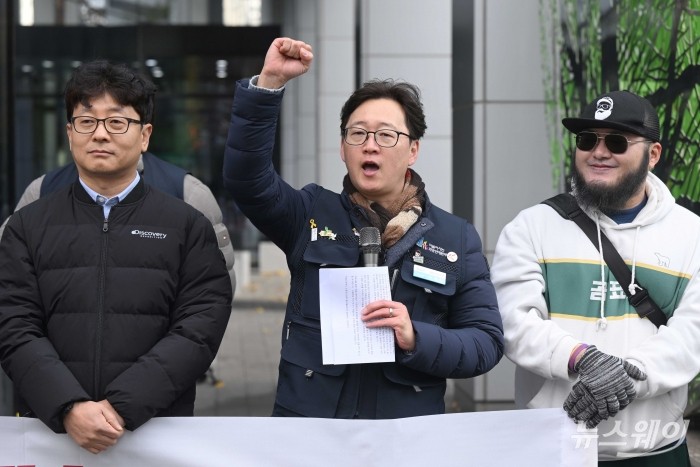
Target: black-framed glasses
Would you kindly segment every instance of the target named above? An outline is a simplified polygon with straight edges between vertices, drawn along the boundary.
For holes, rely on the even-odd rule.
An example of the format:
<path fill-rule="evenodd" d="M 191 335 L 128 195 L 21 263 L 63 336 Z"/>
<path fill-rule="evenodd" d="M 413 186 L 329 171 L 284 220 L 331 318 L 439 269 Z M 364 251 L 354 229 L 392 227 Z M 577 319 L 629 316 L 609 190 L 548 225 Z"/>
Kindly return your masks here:
<path fill-rule="evenodd" d="M 583 151 L 592 151 L 597 145 L 599 140 L 604 140 L 606 147 L 611 153 L 618 154 L 622 154 L 626 152 L 629 145 L 649 141 L 646 139 L 632 141 L 620 134 L 611 133 L 602 135 L 589 131 L 581 131 L 576 136 L 576 147 Z"/>
<path fill-rule="evenodd" d="M 74 130 L 78 133 L 85 134 L 89 134 L 95 132 L 100 122 L 102 122 L 107 132 L 111 134 L 123 134 L 128 131 L 130 123 L 135 123 L 143 125 L 142 121 L 125 117 L 110 117 L 99 119 L 89 116 L 79 116 L 75 117 L 72 117 L 70 121 Z"/>
<path fill-rule="evenodd" d="M 374 131 L 368 131 L 362 128 L 356 127 L 349 127 L 344 130 L 344 141 L 350 145 L 363 145 L 368 139 L 370 134 L 373 134 L 375 142 L 381 147 L 390 148 L 396 146 L 401 135 L 406 135 L 410 140 L 411 136 L 409 134 L 389 129 L 381 129 Z"/>

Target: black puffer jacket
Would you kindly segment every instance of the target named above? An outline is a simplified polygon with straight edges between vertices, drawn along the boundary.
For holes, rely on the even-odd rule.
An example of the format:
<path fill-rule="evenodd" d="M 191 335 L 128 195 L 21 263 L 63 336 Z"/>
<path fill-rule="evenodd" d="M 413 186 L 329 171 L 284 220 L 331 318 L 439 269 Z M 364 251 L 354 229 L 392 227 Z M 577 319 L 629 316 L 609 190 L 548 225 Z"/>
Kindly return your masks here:
<path fill-rule="evenodd" d="M 112 208 L 107 222 L 101 206 L 95 204 L 79 183 L 40 199 L 11 215 L 0 246 L 0 361 L 14 383 L 23 413 L 36 416 L 56 432 L 63 432 L 61 409 L 71 401 L 107 399 L 125 420 L 127 428 L 133 430 L 155 416 L 185 416 L 193 414 L 196 380 L 207 370 L 218 349 L 230 316 L 231 284 L 210 221 L 186 203 L 144 185 L 142 180 L 124 200 Z"/>

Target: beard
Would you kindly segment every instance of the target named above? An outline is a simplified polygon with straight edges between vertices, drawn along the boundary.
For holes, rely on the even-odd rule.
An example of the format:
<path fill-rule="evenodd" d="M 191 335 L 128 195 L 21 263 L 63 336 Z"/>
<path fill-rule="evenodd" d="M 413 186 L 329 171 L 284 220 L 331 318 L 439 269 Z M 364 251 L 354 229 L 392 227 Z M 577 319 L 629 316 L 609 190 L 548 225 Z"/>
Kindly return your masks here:
<path fill-rule="evenodd" d="M 601 210 L 619 210 L 623 209 L 626 203 L 639 189 L 646 181 L 648 172 L 649 156 L 648 150 L 644 150 L 644 155 L 642 160 L 637 168 L 624 174 L 620 180 L 610 185 L 597 182 L 590 183 L 586 182 L 574 162 L 573 166 L 572 183 L 573 193 L 579 205 L 585 208 L 591 208 Z"/>

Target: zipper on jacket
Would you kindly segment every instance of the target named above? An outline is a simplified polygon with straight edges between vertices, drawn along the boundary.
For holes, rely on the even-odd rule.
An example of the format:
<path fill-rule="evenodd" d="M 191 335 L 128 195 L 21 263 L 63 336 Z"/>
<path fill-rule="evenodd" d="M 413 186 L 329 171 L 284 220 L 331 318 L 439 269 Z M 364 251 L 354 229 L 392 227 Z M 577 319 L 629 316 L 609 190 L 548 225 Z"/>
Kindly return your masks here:
<path fill-rule="evenodd" d="M 320 328 L 316 328 L 302 323 L 291 320 L 288 320 L 286 326 L 286 335 L 285 340 L 289 339 L 291 327 L 293 325 L 302 332 L 312 333 L 311 332 L 315 333 L 320 332 Z"/>
<path fill-rule="evenodd" d="M 358 365 L 359 371 L 359 376 L 355 400 L 355 406 L 353 416 L 354 419 L 358 419 L 360 416 L 360 409 L 362 405 L 364 392 L 363 389 L 362 382 L 365 378 L 366 368 L 363 364 Z"/>
<path fill-rule="evenodd" d="M 106 261 L 108 242 L 108 238 L 107 234 L 109 230 L 108 218 L 104 218 L 102 229 L 104 233 L 101 244 L 100 260 L 98 272 L 98 290 L 97 296 L 98 300 L 97 309 L 97 323 L 95 347 L 94 380 L 94 389 L 93 393 L 96 400 L 101 400 L 104 396 L 100 390 L 100 377 L 101 367 L 100 363 L 103 331 L 104 309 L 104 299 L 106 276 Z"/>

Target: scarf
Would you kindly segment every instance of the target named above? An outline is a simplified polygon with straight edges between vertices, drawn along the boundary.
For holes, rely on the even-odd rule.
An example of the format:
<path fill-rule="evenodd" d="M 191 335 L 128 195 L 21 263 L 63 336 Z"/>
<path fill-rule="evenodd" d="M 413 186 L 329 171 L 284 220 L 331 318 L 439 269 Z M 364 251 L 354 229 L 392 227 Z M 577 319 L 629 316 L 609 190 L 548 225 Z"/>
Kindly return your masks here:
<path fill-rule="evenodd" d="M 386 207 L 365 198 L 355 187 L 350 180 L 349 175 L 344 175 L 343 186 L 353 204 L 363 208 L 371 225 L 378 228 L 381 233 L 381 239 L 383 247 L 388 248 L 395 244 L 409 229 L 418 219 L 422 213 L 425 200 L 425 185 L 420 176 L 411 169 L 407 169 L 401 196 Z"/>

